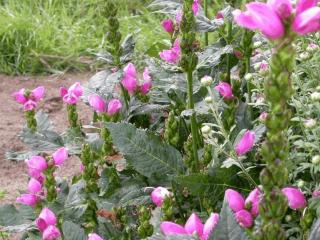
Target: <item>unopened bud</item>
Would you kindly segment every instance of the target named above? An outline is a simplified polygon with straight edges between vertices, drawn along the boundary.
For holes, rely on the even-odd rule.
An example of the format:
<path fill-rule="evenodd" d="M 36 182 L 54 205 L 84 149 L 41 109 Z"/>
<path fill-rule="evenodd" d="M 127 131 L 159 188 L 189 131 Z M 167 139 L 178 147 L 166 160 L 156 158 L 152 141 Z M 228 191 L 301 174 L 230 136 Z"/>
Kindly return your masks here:
<path fill-rule="evenodd" d="M 205 87 L 208 87 L 212 85 L 213 81 L 212 77 L 208 76 L 204 76 L 201 80 L 201 85 Z"/>
<path fill-rule="evenodd" d="M 247 81 L 251 81 L 253 79 L 253 75 L 251 73 L 247 73 L 244 77 L 245 80 Z"/>
<path fill-rule="evenodd" d="M 285 218 L 286 223 L 287 222 L 291 222 L 292 220 L 292 219 L 291 215 L 286 215 Z"/>
<path fill-rule="evenodd" d="M 300 188 L 304 187 L 305 183 L 303 180 L 299 180 L 297 184 L 298 187 Z"/>
<path fill-rule="evenodd" d="M 304 52 L 300 54 L 299 57 L 301 60 L 306 60 L 310 58 L 311 56 L 308 52 Z"/>
<path fill-rule="evenodd" d="M 313 92 L 311 95 L 312 102 L 313 101 L 320 101 L 320 92 Z"/>
<path fill-rule="evenodd" d="M 319 49 L 319 46 L 313 43 L 312 43 L 308 45 L 306 49 L 307 52 L 312 53 L 313 53 Z"/>
<path fill-rule="evenodd" d="M 213 101 L 212 97 L 209 96 L 205 98 L 205 102 L 208 104 L 213 103 Z"/>
<path fill-rule="evenodd" d="M 304 124 L 305 127 L 311 129 L 315 127 L 317 123 L 318 122 L 314 119 L 309 119 L 305 121 Z"/>
<path fill-rule="evenodd" d="M 204 134 L 209 134 L 211 130 L 211 128 L 207 125 L 206 125 L 201 128 L 201 132 Z"/>
<path fill-rule="evenodd" d="M 318 165 L 320 162 L 320 155 L 317 155 L 312 157 L 312 162 L 313 164 Z"/>

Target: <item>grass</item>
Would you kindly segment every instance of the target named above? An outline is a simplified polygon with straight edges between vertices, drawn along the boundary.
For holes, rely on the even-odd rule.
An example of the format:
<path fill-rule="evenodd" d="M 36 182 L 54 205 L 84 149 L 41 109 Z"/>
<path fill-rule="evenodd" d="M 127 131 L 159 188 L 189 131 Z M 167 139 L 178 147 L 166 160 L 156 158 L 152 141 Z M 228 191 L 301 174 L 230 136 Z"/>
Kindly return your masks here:
<path fill-rule="evenodd" d="M 76 71 L 88 70 L 92 65 L 94 61 L 93 53 L 98 52 L 103 38 L 107 31 L 106 18 L 101 14 L 105 1 L 103 0 L 0 0 L 0 73 L 11 74 L 25 74 L 56 73 L 57 71 L 78 70 Z M 122 32 L 124 36 L 129 33 L 135 32 L 140 29 L 139 33 L 136 34 L 137 44 L 137 50 L 144 52 L 149 50 L 147 46 L 151 46 L 157 39 L 161 39 L 164 33 L 159 28 L 155 29 L 159 21 L 155 15 L 147 11 L 145 7 L 150 0 L 118 0 L 120 8 L 119 12 Z"/>

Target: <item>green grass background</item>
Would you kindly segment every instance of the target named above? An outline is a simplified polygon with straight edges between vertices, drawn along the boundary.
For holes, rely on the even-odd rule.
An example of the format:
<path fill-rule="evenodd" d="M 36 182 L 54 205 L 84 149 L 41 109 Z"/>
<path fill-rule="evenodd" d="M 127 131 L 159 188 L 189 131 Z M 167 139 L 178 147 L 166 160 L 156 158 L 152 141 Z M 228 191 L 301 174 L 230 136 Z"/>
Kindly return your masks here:
<path fill-rule="evenodd" d="M 28 74 L 53 73 L 59 71 L 75 70 L 79 71 L 88 70 L 94 59 L 93 53 L 98 52 L 104 36 L 107 30 L 106 16 L 102 16 L 102 10 L 106 0 L 0 0 L 0 73 L 11 74 Z M 150 0 L 118 0 L 119 4 L 119 16 L 122 34 L 124 36 L 129 33 L 138 32 L 135 37 L 137 42 L 136 50 L 140 52 L 148 52 L 151 45 L 165 37 L 165 33 L 161 29 L 159 24 L 160 18 L 146 8 Z"/>

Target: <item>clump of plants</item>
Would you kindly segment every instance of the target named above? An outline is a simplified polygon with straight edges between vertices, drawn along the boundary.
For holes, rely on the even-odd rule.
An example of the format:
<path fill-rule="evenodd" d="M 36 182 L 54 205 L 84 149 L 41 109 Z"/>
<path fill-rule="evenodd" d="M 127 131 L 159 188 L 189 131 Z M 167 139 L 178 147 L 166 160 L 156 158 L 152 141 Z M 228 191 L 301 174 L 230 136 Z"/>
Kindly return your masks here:
<path fill-rule="evenodd" d="M 320 10 L 316 1 L 300 0 L 294 5 L 289 1 L 250 2 L 242 6 L 242 1 L 227 1 L 215 17 L 208 16 L 209 2 L 196 0 L 170 1 L 154 0 L 149 7 L 153 10 L 167 15 L 160 25 L 168 35 L 169 48 L 161 49 L 157 58 L 137 56 L 134 51 L 135 42 L 132 36 L 123 37 L 120 31 L 116 1 L 108 0 L 105 7 L 106 25 L 108 29 L 104 51 L 98 54 L 100 60 L 106 63 L 105 69 L 95 75 L 85 84 L 75 83 L 70 88 L 61 87 L 60 94 L 67 106 L 69 123 L 63 135 L 56 133 L 46 114 L 36 110 L 37 102 L 44 98 L 44 90 L 41 86 L 33 90 L 22 89 L 14 94 L 16 101 L 23 104 L 27 123 L 19 137 L 30 147 L 30 152 L 16 153 L 10 152 L 6 155 L 13 160 L 26 159 L 30 181 L 26 192 L 17 199 L 18 205 L 0 206 L 2 232 L 21 231 L 24 239 L 151 239 L 198 239 L 203 240 L 252 239 L 263 240 L 286 239 L 317 239 L 320 225 L 319 186 L 320 161 L 318 136 L 320 129 L 318 122 L 320 111 L 320 89 L 313 71 L 317 71 L 318 49 L 316 32 L 320 29 Z M 81 160 L 81 174 L 68 181 L 60 179 L 55 172 L 72 154 Z M 93 108 L 92 121 L 88 123 L 78 122 L 77 102 L 81 100 Z"/>

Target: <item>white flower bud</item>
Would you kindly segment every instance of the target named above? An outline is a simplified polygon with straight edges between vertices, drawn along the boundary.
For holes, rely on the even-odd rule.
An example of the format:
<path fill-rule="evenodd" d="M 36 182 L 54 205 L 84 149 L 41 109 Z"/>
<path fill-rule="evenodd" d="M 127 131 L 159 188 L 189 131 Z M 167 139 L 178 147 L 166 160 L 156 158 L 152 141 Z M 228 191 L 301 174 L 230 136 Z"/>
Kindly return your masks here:
<path fill-rule="evenodd" d="M 305 121 L 304 124 L 305 127 L 311 129 L 315 127 L 317 123 L 318 122 L 314 119 L 309 119 Z"/>
<path fill-rule="evenodd" d="M 297 184 L 298 187 L 301 188 L 305 185 L 305 182 L 303 180 L 299 180 Z"/>
<path fill-rule="evenodd" d="M 312 53 L 316 52 L 319 48 L 319 46 L 313 43 L 312 43 L 308 45 L 306 49 L 307 52 Z"/>
<path fill-rule="evenodd" d="M 212 85 L 213 81 L 212 77 L 208 76 L 204 76 L 201 80 L 201 85 L 205 87 L 208 87 Z"/>
<path fill-rule="evenodd" d="M 211 130 L 211 129 L 208 125 L 204 125 L 201 129 L 201 132 L 204 134 L 209 134 Z"/>
<path fill-rule="evenodd" d="M 320 101 L 320 92 L 313 92 L 311 95 L 311 100 L 314 101 Z"/>
<path fill-rule="evenodd" d="M 318 165 L 320 162 L 320 155 L 317 155 L 312 157 L 312 162 L 313 164 Z"/>
<path fill-rule="evenodd" d="M 304 52 L 300 54 L 299 57 L 301 60 L 306 60 L 310 58 L 311 56 L 308 52 Z"/>
<path fill-rule="evenodd" d="M 205 98 L 205 102 L 208 104 L 213 103 L 213 101 L 212 97 L 209 96 Z"/>
<path fill-rule="evenodd" d="M 292 219 L 291 215 L 286 215 L 285 218 L 286 223 L 287 222 L 291 222 L 292 220 Z"/>
<path fill-rule="evenodd" d="M 245 80 L 247 81 L 251 81 L 253 79 L 253 75 L 251 73 L 247 73 L 244 77 Z"/>
<path fill-rule="evenodd" d="M 258 42 L 254 42 L 253 47 L 254 49 L 258 48 L 262 46 L 262 42 L 260 41 L 256 41 Z"/>

